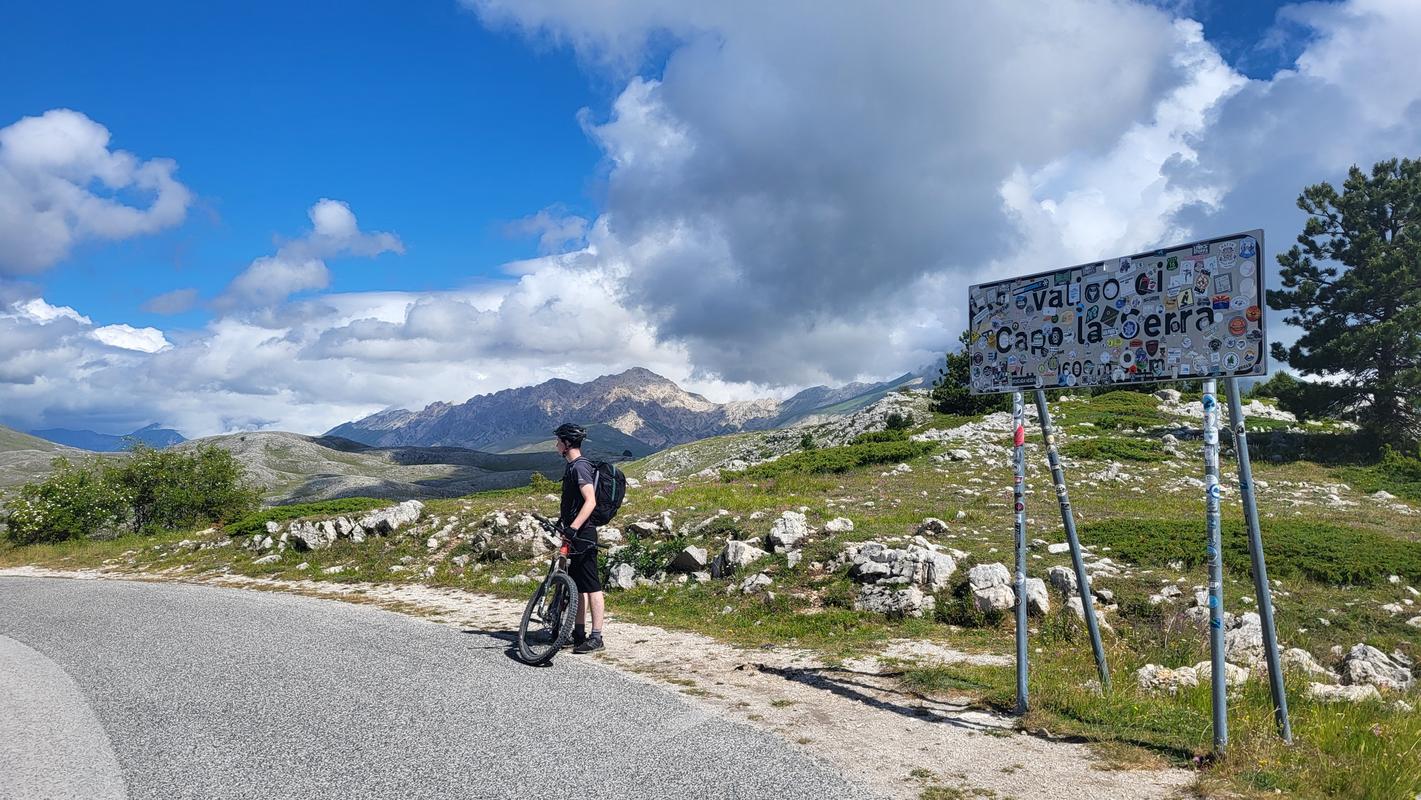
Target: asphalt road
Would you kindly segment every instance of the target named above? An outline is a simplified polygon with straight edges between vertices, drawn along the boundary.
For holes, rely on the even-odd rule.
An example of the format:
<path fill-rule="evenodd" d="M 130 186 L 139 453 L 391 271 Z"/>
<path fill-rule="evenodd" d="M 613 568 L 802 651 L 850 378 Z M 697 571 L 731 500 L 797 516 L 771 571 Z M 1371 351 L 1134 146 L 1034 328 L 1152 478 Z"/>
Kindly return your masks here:
<path fill-rule="evenodd" d="M 548 668 L 529 668 L 510 657 L 499 632 L 469 633 L 371 608 L 293 596 L 173 584 L 0 577 L 0 799 L 79 798 L 549 798 L 835 798 L 864 796 L 864 792 L 769 735 L 707 715 L 679 696 L 564 654 Z"/>

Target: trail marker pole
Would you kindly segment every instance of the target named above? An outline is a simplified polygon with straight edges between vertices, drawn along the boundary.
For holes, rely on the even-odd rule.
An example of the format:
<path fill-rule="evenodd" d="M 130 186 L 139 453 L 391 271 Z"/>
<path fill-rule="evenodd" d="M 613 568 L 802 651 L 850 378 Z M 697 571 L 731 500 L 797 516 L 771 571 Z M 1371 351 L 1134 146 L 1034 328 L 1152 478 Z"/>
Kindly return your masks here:
<path fill-rule="evenodd" d="M 1025 456 L 1025 418 L 1023 393 L 1017 390 L 1013 395 L 1014 441 L 1014 457 L 1015 479 L 1014 483 L 1015 513 L 1015 570 L 1014 581 L 1016 601 L 1016 624 L 1015 641 L 1016 645 L 1017 713 L 1026 713 L 1028 706 L 1028 689 L 1027 685 L 1028 667 L 1027 638 L 1026 565 Z"/>
<path fill-rule="evenodd" d="M 1067 489 L 1053 431 L 1051 418 L 1044 390 L 1035 389 L 1035 400 L 1063 525 L 1067 538 L 1085 618 L 1103 691 L 1108 693 L 1111 688 L 1110 676 L 1100 634 L 1090 586 L 1090 580 L 1085 568 Z"/>
<path fill-rule="evenodd" d="M 1219 482 L 1218 455 L 1218 405 L 1216 396 L 1217 380 L 1212 378 L 1204 380 L 1202 399 L 1206 502 L 1206 526 L 1209 579 L 1208 586 L 1213 724 L 1213 748 L 1220 752 L 1227 746 L 1227 708 L 1223 595 L 1220 505 L 1221 488 Z"/>
<path fill-rule="evenodd" d="M 1271 689 L 1275 708 L 1275 720 L 1281 737 L 1285 743 L 1293 743 L 1273 612 L 1270 584 L 1268 580 L 1262 543 L 1250 459 L 1237 379 L 1230 376 L 1225 382 L 1235 440 L 1240 489 L 1244 513 L 1248 529 L 1251 564 L 1263 635 Z"/>

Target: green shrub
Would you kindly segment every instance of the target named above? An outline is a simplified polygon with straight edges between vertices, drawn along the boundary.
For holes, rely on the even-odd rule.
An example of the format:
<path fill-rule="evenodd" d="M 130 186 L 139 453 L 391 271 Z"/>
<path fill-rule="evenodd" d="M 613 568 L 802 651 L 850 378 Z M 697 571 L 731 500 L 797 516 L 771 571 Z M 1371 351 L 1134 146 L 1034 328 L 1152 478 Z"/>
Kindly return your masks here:
<path fill-rule="evenodd" d="M 1114 390 L 1091 398 L 1075 416 L 1074 422 L 1090 422 L 1098 428 L 1109 430 L 1132 428 L 1150 428 L 1166 424 L 1169 419 L 1158 409 L 1160 401 L 1150 394 L 1134 391 Z"/>
<path fill-rule="evenodd" d="M 96 461 L 80 465 L 73 464 L 65 457 L 53 459 L 51 475 L 41 481 L 23 485 L 6 507 L 5 519 L 8 539 L 17 544 L 52 543 L 91 536 L 102 528 L 112 525 L 125 515 L 126 507 L 123 496 L 104 477 L 102 465 Z"/>
<path fill-rule="evenodd" d="M 792 473 L 807 474 L 843 473 L 855 468 L 873 464 L 911 460 L 934 450 L 936 445 L 932 443 L 904 441 L 890 441 L 859 444 L 792 453 L 774 461 L 754 466 L 740 472 L 724 472 L 725 479 L 733 479 L 739 477 L 754 479 L 765 479 Z"/>
<path fill-rule="evenodd" d="M 911 415 L 907 415 L 896 412 L 892 412 L 887 417 L 885 421 L 887 430 L 892 431 L 905 431 L 913 426 L 913 419 Z"/>
<path fill-rule="evenodd" d="M 873 432 L 866 432 L 856 437 L 851 444 L 864 444 L 884 442 L 906 441 L 908 438 L 908 432 L 906 428 L 899 428 Z"/>
<path fill-rule="evenodd" d="M 260 502 L 260 492 L 243 481 L 243 467 L 228 450 L 210 444 L 182 450 L 174 449 L 156 450 L 140 444 L 135 447 L 130 458 L 106 471 L 105 480 L 111 483 L 128 503 L 134 529 L 139 531 L 176 530 L 197 525 L 236 519 L 256 509 Z"/>
<path fill-rule="evenodd" d="M 548 478 L 540 472 L 535 471 L 530 474 L 529 487 L 537 494 L 542 494 L 553 493 L 560 490 L 560 484 Z"/>
<path fill-rule="evenodd" d="M 231 536 L 248 535 L 265 531 L 265 524 L 269 521 L 280 522 L 307 517 L 325 517 L 364 512 L 391 505 L 393 501 L 382 499 L 363 497 L 352 497 L 311 503 L 287 505 L 274 507 L 247 514 L 235 522 L 226 526 L 225 531 Z"/>
<path fill-rule="evenodd" d="M 1346 529 L 1324 524 L 1301 521 L 1271 521 L 1261 530 L 1269 577 L 1302 576 L 1330 586 L 1382 584 L 1388 575 L 1397 574 L 1413 582 L 1421 581 L 1421 542 L 1405 541 L 1379 533 Z M 1116 519 L 1086 524 L 1080 531 L 1082 541 L 1093 546 L 1110 546 L 1113 555 L 1143 566 L 1164 566 L 1172 562 L 1182 562 L 1186 569 L 1197 567 L 1205 561 L 1204 532 L 1201 522 L 1163 519 Z M 1226 524 L 1222 534 L 1225 568 L 1234 573 L 1248 576 L 1250 569 L 1247 533 L 1240 522 Z"/>
<path fill-rule="evenodd" d="M 1145 462 L 1156 462 L 1166 460 L 1168 456 L 1161 444 L 1152 440 L 1117 437 L 1099 437 L 1087 439 L 1073 439 L 1061 449 L 1064 454 L 1077 459 L 1100 460 L 1125 460 Z"/>
<path fill-rule="evenodd" d="M 667 540 L 658 540 L 628 532 L 626 544 L 606 560 L 603 571 L 609 573 L 612 567 L 624 563 L 632 565 L 637 576 L 648 577 L 666 569 L 671 560 L 687 546 L 686 537 L 677 537 Z"/>
<path fill-rule="evenodd" d="M 799 445 L 802 450 L 813 450 L 816 446 L 812 434 L 806 431 L 801 438 Z"/>

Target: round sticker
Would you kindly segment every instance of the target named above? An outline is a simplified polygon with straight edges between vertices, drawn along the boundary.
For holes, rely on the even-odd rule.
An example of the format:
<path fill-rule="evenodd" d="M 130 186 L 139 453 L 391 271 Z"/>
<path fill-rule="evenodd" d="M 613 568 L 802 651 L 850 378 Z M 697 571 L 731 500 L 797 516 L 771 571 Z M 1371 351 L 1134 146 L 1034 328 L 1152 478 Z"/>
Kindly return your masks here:
<path fill-rule="evenodd" d="M 1246 261 L 1239 264 L 1237 268 L 1241 276 L 1246 277 L 1250 277 L 1254 274 L 1255 268 L 1254 262 L 1250 261 Z"/>
<path fill-rule="evenodd" d="M 1132 351 L 1126 350 L 1120 356 L 1120 364 L 1125 367 L 1128 367 L 1134 363 L 1135 359 L 1135 355 Z"/>
<path fill-rule="evenodd" d="M 1239 362 L 1238 355 L 1234 353 L 1230 353 L 1225 356 L 1224 363 L 1225 367 L 1230 370 L 1235 370 L 1237 367 Z"/>
<path fill-rule="evenodd" d="M 1261 308 L 1256 305 L 1248 307 L 1245 313 L 1247 320 L 1251 322 L 1258 322 L 1261 318 Z"/>
<path fill-rule="evenodd" d="M 1099 354 L 1099 360 L 1101 364 L 1108 364 L 1111 359 L 1111 355 L 1108 351 L 1104 351 Z"/>
<path fill-rule="evenodd" d="M 1193 345 L 1191 337 L 1186 336 L 1181 339 L 1180 344 L 1183 349 L 1190 349 Z"/>
<path fill-rule="evenodd" d="M 1122 334 L 1127 338 L 1133 338 L 1138 333 L 1139 325 L 1132 319 L 1124 322 L 1122 326 Z"/>
<path fill-rule="evenodd" d="M 1250 279 L 1245 279 L 1240 282 L 1239 287 L 1239 293 L 1245 296 L 1253 296 L 1256 292 L 1256 284 L 1254 280 Z"/>
<path fill-rule="evenodd" d="M 1235 336 L 1241 336 L 1246 332 L 1247 324 L 1243 317 L 1232 317 L 1228 323 L 1228 331 Z"/>

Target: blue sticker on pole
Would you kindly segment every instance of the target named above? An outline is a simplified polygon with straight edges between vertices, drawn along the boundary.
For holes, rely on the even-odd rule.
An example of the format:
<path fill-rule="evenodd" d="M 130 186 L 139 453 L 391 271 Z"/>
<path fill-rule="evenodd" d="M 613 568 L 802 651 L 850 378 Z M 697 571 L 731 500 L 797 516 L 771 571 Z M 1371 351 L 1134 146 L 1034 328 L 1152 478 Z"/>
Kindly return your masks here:
<path fill-rule="evenodd" d="M 1204 394 L 1201 401 L 1202 407 L 1205 411 L 1213 409 L 1216 405 L 1216 400 L 1213 394 Z"/>

